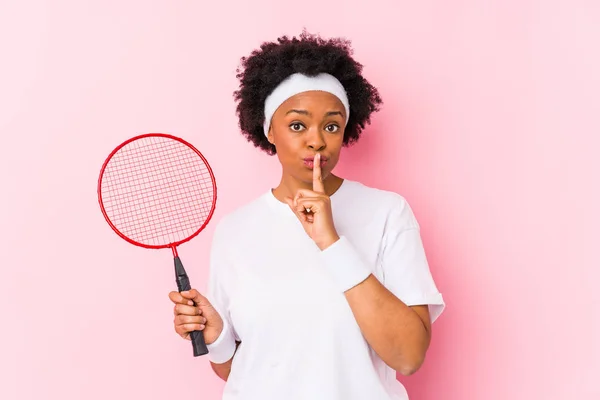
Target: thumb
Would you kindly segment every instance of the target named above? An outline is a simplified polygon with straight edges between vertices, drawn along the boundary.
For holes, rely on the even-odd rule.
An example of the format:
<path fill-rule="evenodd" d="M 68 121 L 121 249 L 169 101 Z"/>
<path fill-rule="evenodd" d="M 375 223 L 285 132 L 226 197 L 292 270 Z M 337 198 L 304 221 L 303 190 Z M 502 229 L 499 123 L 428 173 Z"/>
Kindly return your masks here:
<path fill-rule="evenodd" d="M 295 214 L 297 214 L 296 208 L 294 203 L 294 199 L 292 197 L 286 196 L 285 199 L 286 202 L 290 208 L 294 213 Z"/>
<path fill-rule="evenodd" d="M 285 197 L 285 199 L 291 210 L 298 219 L 302 225 L 305 229 L 309 226 L 309 222 L 313 221 L 309 221 L 308 217 L 302 212 L 298 210 L 294 199 L 290 197 Z"/>
<path fill-rule="evenodd" d="M 195 289 L 190 289 L 192 290 L 180 292 L 182 293 L 180 294 L 185 298 L 192 300 L 197 305 L 210 305 L 210 303 L 207 298 L 200 293 Z"/>
<path fill-rule="evenodd" d="M 288 196 L 284 196 L 286 197 L 284 198 L 287 204 L 291 207 L 293 206 L 293 198 Z"/>

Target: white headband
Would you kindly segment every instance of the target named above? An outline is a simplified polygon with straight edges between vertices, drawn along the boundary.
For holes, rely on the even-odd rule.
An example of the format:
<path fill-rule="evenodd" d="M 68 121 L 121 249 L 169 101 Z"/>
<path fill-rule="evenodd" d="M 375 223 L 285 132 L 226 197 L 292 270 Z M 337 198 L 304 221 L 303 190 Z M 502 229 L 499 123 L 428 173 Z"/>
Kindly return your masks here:
<path fill-rule="evenodd" d="M 347 124 L 350 112 L 348 98 L 345 90 L 342 84 L 334 76 L 325 73 L 321 73 L 316 76 L 311 77 L 300 73 L 296 73 L 289 76 L 276 87 L 270 95 L 266 98 L 264 108 L 265 119 L 264 126 L 264 132 L 267 137 L 272 117 L 281 104 L 294 95 L 304 92 L 313 90 L 329 92 L 339 98 L 345 108 L 346 114 L 346 122 Z"/>

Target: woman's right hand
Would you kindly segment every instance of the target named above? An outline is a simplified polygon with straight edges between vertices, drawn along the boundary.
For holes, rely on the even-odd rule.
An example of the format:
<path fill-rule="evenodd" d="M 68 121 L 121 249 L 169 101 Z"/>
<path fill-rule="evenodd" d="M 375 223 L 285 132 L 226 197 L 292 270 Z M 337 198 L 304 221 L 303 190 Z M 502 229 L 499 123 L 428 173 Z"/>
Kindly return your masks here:
<path fill-rule="evenodd" d="M 191 340 L 190 333 L 197 330 L 203 331 L 205 342 L 208 345 L 213 343 L 219 336 L 223 329 L 223 322 L 221 317 L 208 300 L 195 289 L 188 291 L 181 292 L 174 291 L 169 293 L 169 298 L 174 304 L 174 327 L 176 332 L 183 338 L 187 340 Z"/>

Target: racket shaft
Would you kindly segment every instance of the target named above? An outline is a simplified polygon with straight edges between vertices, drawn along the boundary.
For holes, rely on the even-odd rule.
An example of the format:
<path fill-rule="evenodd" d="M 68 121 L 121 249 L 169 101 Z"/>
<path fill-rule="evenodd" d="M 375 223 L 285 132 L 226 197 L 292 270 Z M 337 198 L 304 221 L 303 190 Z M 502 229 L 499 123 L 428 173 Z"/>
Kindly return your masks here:
<path fill-rule="evenodd" d="M 179 292 L 191 290 L 191 286 L 187 274 L 179 257 L 177 255 L 174 259 L 176 279 L 178 290 Z M 202 331 L 194 331 L 190 333 L 192 343 L 194 357 L 196 357 L 207 354 L 208 352 L 203 333 Z"/>

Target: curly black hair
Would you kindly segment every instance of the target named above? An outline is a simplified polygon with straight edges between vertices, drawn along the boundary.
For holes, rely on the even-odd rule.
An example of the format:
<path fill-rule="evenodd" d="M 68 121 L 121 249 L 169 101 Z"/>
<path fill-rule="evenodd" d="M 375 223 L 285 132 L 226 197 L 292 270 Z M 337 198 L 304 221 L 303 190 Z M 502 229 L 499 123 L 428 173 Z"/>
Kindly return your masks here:
<path fill-rule="evenodd" d="M 302 73 L 309 76 L 314 76 L 320 73 L 328 73 L 336 77 L 344 87 L 347 93 L 350 109 L 350 116 L 345 129 L 343 142 L 346 146 L 358 140 L 366 124 L 370 122 L 370 117 L 373 112 L 378 111 L 382 101 L 378 92 L 361 74 L 363 66 L 352 58 L 353 51 L 349 40 L 342 38 L 325 39 L 308 33 L 304 30 L 298 38 L 285 36 L 279 37 L 276 42 L 265 42 L 248 56 L 241 58 L 241 66 L 237 68 L 236 76 L 240 82 L 240 88 L 234 92 L 234 97 L 237 102 L 236 112 L 239 118 L 239 126 L 246 139 L 270 155 L 276 154 L 275 146 L 268 141 L 263 131 L 265 99 L 285 78 L 294 73 Z"/>

